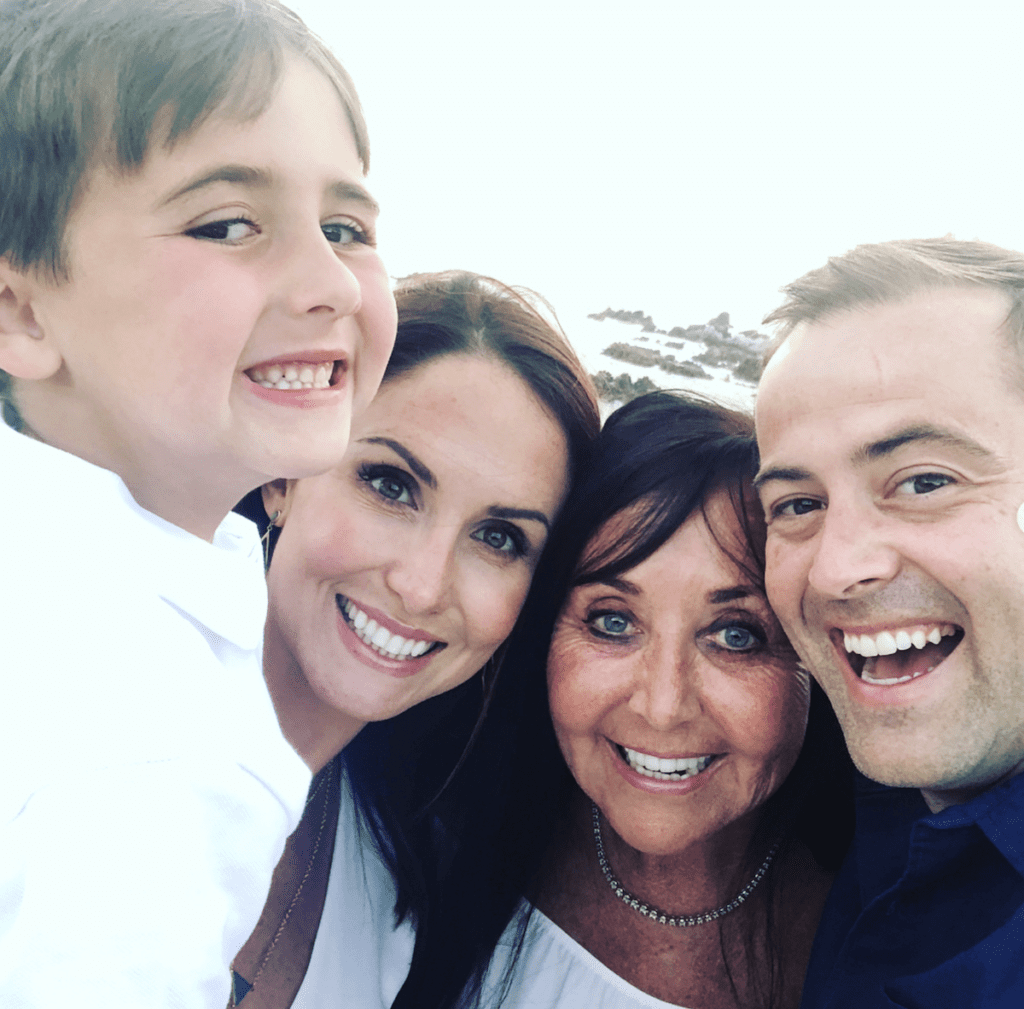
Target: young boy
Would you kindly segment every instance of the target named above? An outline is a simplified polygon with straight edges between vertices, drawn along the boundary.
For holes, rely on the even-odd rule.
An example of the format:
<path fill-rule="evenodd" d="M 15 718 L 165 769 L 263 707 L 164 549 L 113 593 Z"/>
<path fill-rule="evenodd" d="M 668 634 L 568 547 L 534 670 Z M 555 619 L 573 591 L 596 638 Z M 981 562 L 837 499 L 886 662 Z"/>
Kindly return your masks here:
<path fill-rule="evenodd" d="M 343 455 L 351 415 L 375 394 L 395 335 L 394 302 L 374 242 L 376 205 L 362 184 L 368 156 L 365 125 L 348 75 L 298 18 L 272 0 L 0 0 L 0 387 L 6 424 L 0 424 L 0 526 L 4 531 L 0 589 L 0 1006 L 218 1006 L 228 1000 L 228 964 L 254 925 L 284 840 L 300 816 L 309 774 L 282 737 L 262 681 L 259 659 L 266 599 L 255 529 L 228 510 L 244 493 L 268 479 L 321 473 Z"/>

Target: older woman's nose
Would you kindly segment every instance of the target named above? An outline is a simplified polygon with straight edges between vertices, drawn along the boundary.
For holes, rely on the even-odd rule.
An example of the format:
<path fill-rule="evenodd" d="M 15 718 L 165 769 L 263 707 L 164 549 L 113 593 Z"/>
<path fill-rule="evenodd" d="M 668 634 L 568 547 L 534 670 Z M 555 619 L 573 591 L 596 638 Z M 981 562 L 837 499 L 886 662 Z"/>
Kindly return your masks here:
<path fill-rule="evenodd" d="M 702 708 L 699 685 L 699 678 L 691 651 L 674 640 L 659 640 L 643 651 L 629 706 L 657 730 L 668 731 L 700 715 Z"/>

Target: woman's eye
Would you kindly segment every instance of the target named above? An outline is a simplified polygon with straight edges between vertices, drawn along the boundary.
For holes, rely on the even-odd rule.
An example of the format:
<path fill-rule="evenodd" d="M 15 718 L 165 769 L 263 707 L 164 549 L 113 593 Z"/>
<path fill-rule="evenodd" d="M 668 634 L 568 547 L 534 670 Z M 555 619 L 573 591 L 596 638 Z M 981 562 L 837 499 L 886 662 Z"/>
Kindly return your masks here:
<path fill-rule="evenodd" d="M 712 633 L 711 638 L 715 645 L 724 650 L 736 652 L 750 652 L 758 649 L 765 643 L 763 636 L 751 628 L 741 624 L 729 624 Z"/>
<path fill-rule="evenodd" d="M 943 487 L 955 482 L 954 478 L 946 474 L 936 473 L 920 473 L 901 481 L 896 488 L 896 493 L 903 495 L 923 495 L 931 493 Z"/>
<path fill-rule="evenodd" d="M 259 233 L 259 229 L 252 221 L 242 218 L 234 218 L 211 222 L 189 229 L 185 233 L 191 237 L 211 241 L 223 242 L 227 244 L 234 244 L 240 242 L 251 235 Z"/>
<path fill-rule="evenodd" d="M 594 613 L 588 616 L 587 622 L 593 631 L 600 637 L 613 638 L 620 638 L 629 635 L 633 630 L 633 623 L 626 614 L 614 611 Z"/>
<path fill-rule="evenodd" d="M 365 230 L 353 221 L 337 221 L 322 224 L 321 229 L 324 235 L 330 243 L 339 246 L 349 245 L 355 243 L 369 244 L 370 239 Z"/>
<path fill-rule="evenodd" d="M 412 498 L 408 488 L 403 482 L 392 476 L 383 475 L 368 479 L 368 483 L 380 496 L 397 503 L 412 503 Z"/>
<path fill-rule="evenodd" d="M 517 557 L 525 553 L 526 545 L 521 537 L 517 537 L 513 531 L 501 526 L 486 526 L 471 533 L 472 538 L 482 543 L 497 552 L 511 556 Z"/>

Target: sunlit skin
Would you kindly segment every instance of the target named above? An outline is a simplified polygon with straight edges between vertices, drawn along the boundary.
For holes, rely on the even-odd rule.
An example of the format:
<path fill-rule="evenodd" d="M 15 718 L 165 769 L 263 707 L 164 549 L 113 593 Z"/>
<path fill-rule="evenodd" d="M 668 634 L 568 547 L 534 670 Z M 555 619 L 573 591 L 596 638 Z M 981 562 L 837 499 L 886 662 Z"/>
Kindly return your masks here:
<path fill-rule="evenodd" d="M 1015 518 L 1024 496 L 1024 401 L 1020 389 L 1020 363 L 1011 351 L 1003 327 L 1010 306 L 998 290 L 955 287 L 918 292 L 904 301 L 849 310 L 797 329 L 769 364 L 758 394 L 757 422 L 762 464 L 758 490 L 768 519 L 767 586 L 770 599 L 790 638 L 833 702 L 854 760 L 866 775 L 887 784 L 920 788 L 933 811 L 963 800 L 1021 769 L 1024 752 L 1024 661 L 1024 536 Z M 843 634 L 868 635 L 942 623 L 956 631 L 939 644 L 878 659 L 872 677 L 918 676 L 892 685 L 868 684 L 858 672 L 864 660 L 847 654 Z"/>
<path fill-rule="evenodd" d="M 265 674 L 285 735 L 316 772 L 369 721 L 385 719 L 461 683 L 480 669 L 513 627 L 545 540 L 566 492 L 568 453 L 562 429 L 516 372 L 490 357 L 447 355 L 385 384 L 371 406 L 353 424 L 352 443 L 341 465 L 319 477 L 269 486 L 264 493 L 268 513 L 280 512 L 281 533 L 269 571 L 270 608 L 265 645 Z M 339 609 L 347 600 L 398 634 L 432 643 L 428 651 L 413 660 L 384 657 L 361 641 Z"/>
<path fill-rule="evenodd" d="M 0 260 L 0 366 L 14 375 L 17 403 L 30 430 L 41 439 L 118 473 L 141 505 L 207 539 L 241 494 L 271 478 L 309 476 L 337 463 L 345 449 L 351 415 L 367 406 L 377 388 L 394 341 L 395 311 L 389 280 L 375 247 L 376 205 L 367 192 L 350 125 L 333 85 L 305 60 L 289 57 L 273 100 L 259 117 L 243 123 L 216 113 L 169 149 L 160 141 L 161 125 L 140 170 L 125 174 L 94 167 L 69 219 L 66 240 L 71 280 L 56 284 L 32 271 L 21 273 Z M 340 363 L 330 388 L 270 396 L 246 373 L 263 363 L 289 360 Z"/>
<path fill-rule="evenodd" d="M 758 809 L 789 773 L 802 743 L 807 718 L 808 682 L 784 650 L 784 639 L 763 595 L 721 550 L 700 514 L 692 517 L 652 556 L 621 576 L 619 584 L 584 584 L 573 589 L 558 620 L 549 655 L 548 678 L 552 717 L 560 747 L 577 783 L 603 812 L 622 873 L 637 879 L 664 871 L 666 860 L 704 858 L 697 848 L 741 850 L 753 829 Z M 707 770 L 678 782 L 631 778 L 619 746 L 661 757 L 714 756 Z M 726 498 L 715 498 L 708 512 L 732 542 L 739 543 L 737 523 Z M 709 881 L 707 896 L 712 907 L 717 899 L 714 881 Z M 678 906 L 681 896 L 665 894 L 667 905 Z"/>

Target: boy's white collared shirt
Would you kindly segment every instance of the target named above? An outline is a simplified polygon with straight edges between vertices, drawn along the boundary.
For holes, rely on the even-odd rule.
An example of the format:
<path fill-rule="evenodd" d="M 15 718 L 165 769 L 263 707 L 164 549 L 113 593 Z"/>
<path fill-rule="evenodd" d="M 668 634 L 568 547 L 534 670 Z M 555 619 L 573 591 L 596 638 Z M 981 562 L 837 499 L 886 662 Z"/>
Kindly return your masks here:
<path fill-rule="evenodd" d="M 259 916 L 276 860 L 301 813 L 310 773 L 280 733 L 260 668 L 266 596 L 257 531 L 246 519 L 229 514 L 210 545 L 138 507 L 117 475 L 0 426 L 0 799 L 0 1006 L 224 1006 L 229 992 L 228 964 Z"/>

